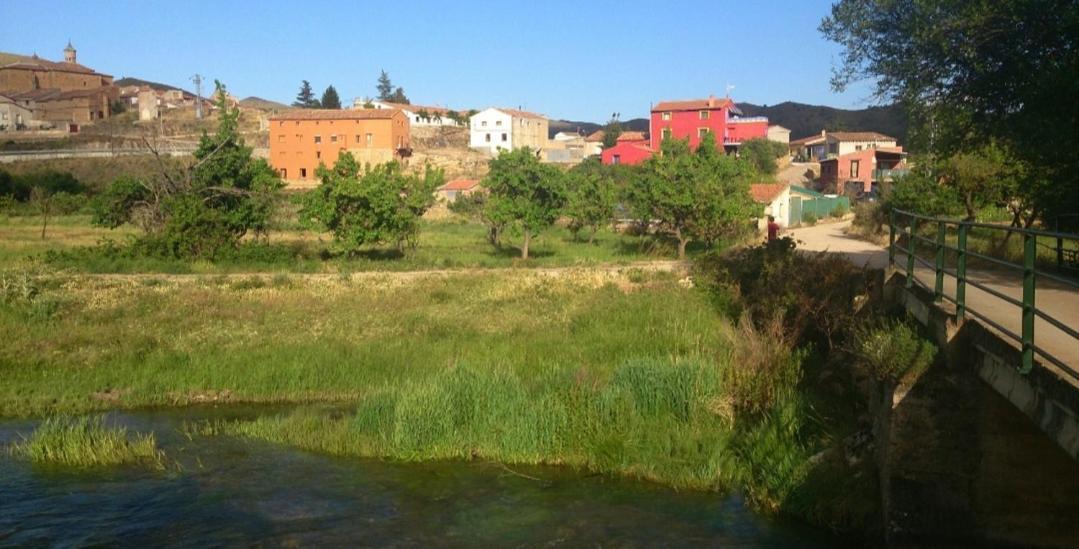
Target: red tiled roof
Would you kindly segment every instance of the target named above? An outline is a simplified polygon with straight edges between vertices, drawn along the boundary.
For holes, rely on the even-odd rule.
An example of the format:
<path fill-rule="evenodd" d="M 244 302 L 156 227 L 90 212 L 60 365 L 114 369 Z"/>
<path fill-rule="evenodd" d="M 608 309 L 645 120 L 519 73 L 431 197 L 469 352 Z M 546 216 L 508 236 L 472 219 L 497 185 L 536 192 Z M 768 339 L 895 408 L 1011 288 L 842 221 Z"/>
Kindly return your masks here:
<path fill-rule="evenodd" d="M 16 92 L 0 92 L 10 98 L 16 100 L 48 101 L 68 99 L 93 96 L 104 93 L 110 88 L 108 87 L 97 87 L 99 88 L 72 90 L 64 91 L 58 88 L 49 88 Z"/>
<path fill-rule="evenodd" d="M 61 62 L 55 62 L 38 58 L 30 58 L 25 60 L 19 61 L 2 66 L 0 69 L 18 69 L 72 72 L 86 74 L 97 74 L 101 76 L 110 76 L 101 74 L 85 66 L 77 63 Z"/>
<path fill-rule="evenodd" d="M 677 111 L 717 109 L 733 105 L 733 101 L 728 98 L 708 98 L 704 99 L 662 101 L 653 106 L 652 112 L 665 111 Z"/>
<path fill-rule="evenodd" d="M 438 188 L 439 191 L 459 191 L 470 190 L 476 187 L 480 184 L 480 180 L 474 179 L 456 179 L 450 181 Z"/>
<path fill-rule="evenodd" d="M 357 110 L 321 109 L 294 109 L 270 116 L 269 120 L 342 120 L 365 119 L 389 119 L 401 112 L 395 109 L 361 109 Z"/>
<path fill-rule="evenodd" d="M 827 136 L 831 136 L 841 141 L 896 141 L 895 138 L 876 132 L 827 132 Z"/>
<path fill-rule="evenodd" d="M 395 109 L 407 110 L 415 113 L 424 110 L 431 114 L 446 114 L 452 110 L 444 107 L 420 105 L 414 104 L 403 104 L 384 101 L 380 101 L 378 102 Z"/>
<path fill-rule="evenodd" d="M 824 137 L 818 134 L 789 141 L 789 145 L 793 146 L 810 144 L 819 141 L 824 142 Z"/>
<path fill-rule="evenodd" d="M 586 142 L 601 142 L 604 140 L 605 134 L 604 130 L 600 129 L 595 131 L 587 136 L 585 139 Z"/>
<path fill-rule="evenodd" d="M 618 137 L 616 141 L 620 142 L 625 141 L 645 141 L 646 137 L 644 132 L 634 131 L 627 131 L 621 133 Z"/>
<path fill-rule="evenodd" d="M 540 114 L 530 112 L 516 109 L 512 109 L 497 107 L 495 109 L 510 115 L 513 117 L 522 118 L 530 118 L 535 119 L 546 120 L 546 117 Z"/>
<path fill-rule="evenodd" d="M 789 185 L 781 183 L 759 183 L 750 185 L 750 192 L 754 201 L 764 204 L 770 203 Z"/>

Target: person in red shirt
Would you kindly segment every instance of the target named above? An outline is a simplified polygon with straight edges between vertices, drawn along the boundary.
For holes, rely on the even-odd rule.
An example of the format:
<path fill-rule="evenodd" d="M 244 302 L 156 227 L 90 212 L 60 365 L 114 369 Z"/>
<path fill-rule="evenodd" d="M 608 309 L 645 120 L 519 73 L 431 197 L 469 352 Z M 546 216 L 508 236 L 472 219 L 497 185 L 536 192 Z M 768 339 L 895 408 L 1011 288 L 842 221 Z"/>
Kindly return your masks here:
<path fill-rule="evenodd" d="M 777 236 L 780 229 L 780 227 L 775 221 L 774 216 L 768 215 L 767 232 L 767 236 L 768 242 L 773 242 L 777 240 Z"/>

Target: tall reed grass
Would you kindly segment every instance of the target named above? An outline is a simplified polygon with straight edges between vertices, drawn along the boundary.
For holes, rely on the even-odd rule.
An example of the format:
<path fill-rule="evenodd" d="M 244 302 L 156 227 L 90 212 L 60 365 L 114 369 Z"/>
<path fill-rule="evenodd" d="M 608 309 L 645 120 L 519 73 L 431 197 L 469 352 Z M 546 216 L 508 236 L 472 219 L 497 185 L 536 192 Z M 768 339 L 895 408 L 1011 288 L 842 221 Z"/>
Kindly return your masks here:
<path fill-rule="evenodd" d="M 76 418 L 55 417 L 45 420 L 28 439 L 14 446 L 12 452 L 37 464 L 84 468 L 130 464 L 140 464 L 155 468 L 164 468 L 164 455 L 158 448 L 153 434 L 129 434 L 126 428 L 106 426 L 102 416 Z"/>

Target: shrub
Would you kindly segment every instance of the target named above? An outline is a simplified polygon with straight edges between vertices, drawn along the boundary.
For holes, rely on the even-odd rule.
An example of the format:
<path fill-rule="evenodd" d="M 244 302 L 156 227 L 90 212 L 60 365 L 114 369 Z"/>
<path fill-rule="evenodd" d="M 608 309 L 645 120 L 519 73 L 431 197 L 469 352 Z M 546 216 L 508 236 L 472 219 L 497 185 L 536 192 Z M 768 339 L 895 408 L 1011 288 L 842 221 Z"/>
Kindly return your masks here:
<path fill-rule="evenodd" d="M 914 328 L 907 322 L 896 320 L 885 320 L 880 322 L 856 328 L 851 346 L 853 355 L 867 367 L 877 380 L 896 382 L 905 379 L 915 378 L 927 369 L 935 359 L 937 350 L 932 342 L 920 336 Z"/>
<path fill-rule="evenodd" d="M 787 400 L 794 395 L 802 375 L 800 354 L 793 351 L 781 317 L 776 316 L 758 328 L 747 312 L 738 323 L 737 341 L 732 341 L 733 355 L 729 365 L 723 372 L 723 387 L 730 409 L 721 411 L 721 415 L 733 419 L 740 414 L 754 415 L 768 411 L 778 404 Z"/>
<path fill-rule="evenodd" d="M 888 216 L 886 211 L 879 202 L 862 201 L 855 204 L 853 208 L 855 215 L 852 225 L 857 232 L 865 236 L 878 236 L 883 234 L 885 225 L 888 221 Z"/>
<path fill-rule="evenodd" d="M 848 213 L 848 209 L 845 205 L 841 204 L 837 204 L 835 208 L 830 212 L 830 216 L 836 218 L 841 218 Z"/>
<path fill-rule="evenodd" d="M 727 303 L 727 312 L 736 318 L 746 311 L 758 329 L 764 327 L 778 317 L 782 318 L 787 341 L 798 344 L 805 338 L 820 340 L 832 348 L 835 336 L 848 325 L 855 297 L 865 293 L 866 283 L 864 273 L 842 256 L 825 253 L 796 253 L 794 239 L 784 237 L 770 243 L 738 249 L 727 253 L 710 255 L 698 262 L 699 280 L 711 290 L 715 299 Z M 729 299 L 732 291 L 736 299 Z"/>
<path fill-rule="evenodd" d="M 802 220 L 806 225 L 814 225 L 817 221 L 817 216 L 812 213 L 807 212 L 803 213 Z"/>

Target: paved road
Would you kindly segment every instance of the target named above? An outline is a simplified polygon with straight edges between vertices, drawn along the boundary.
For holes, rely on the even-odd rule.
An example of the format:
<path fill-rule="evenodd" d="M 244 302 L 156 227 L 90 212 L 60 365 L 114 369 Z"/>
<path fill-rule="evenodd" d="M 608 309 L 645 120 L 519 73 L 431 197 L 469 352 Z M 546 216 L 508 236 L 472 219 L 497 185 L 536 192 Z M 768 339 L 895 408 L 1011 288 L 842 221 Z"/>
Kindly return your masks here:
<path fill-rule="evenodd" d="M 871 268 L 885 268 L 888 264 L 888 254 L 886 248 L 846 235 L 845 231 L 851 222 L 835 223 L 795 229 L 788 232 L 798 241 L 800 250 L 825 251 L 843 254 L 858 266 L 867 265 Z M 1079 292 L 1070 287 L 1042 277 L 1036 284 L 1035 304 L 1037 308 L 1073 329 L 1079 329 Z M 966 304 L 968 308 L 986 316 L 1016 334 L 1021 334 L 1021 313 L 1015 305 L 968 284 Z M 1066 364 L 1079 373 L 1079 341 L 1042 319 L 1037 317 L 1035 324 L 1035 344 Z M 1017 300 L 1022 300 L 1021 274 L 1017 271 L 1004 270 L 967 270 L 969 279 Z M 934 285 L 935 271 L 919 266 L 915 269 L 916 279 L 931 289 Z M 946 275 L 944 279 L 944 295 L 955 296 L 956 279 Z M 905 265 L 905 256 L 899 252 L 896 259 L 900 266 Z M 1079 383 L 1079 377 L 1072 376 L 1071 383 Z"/>

